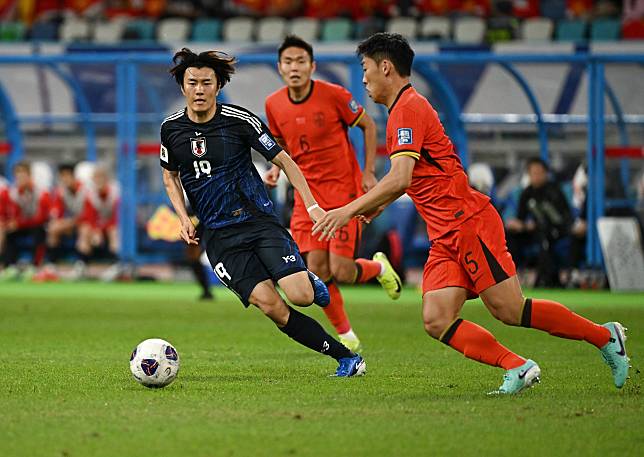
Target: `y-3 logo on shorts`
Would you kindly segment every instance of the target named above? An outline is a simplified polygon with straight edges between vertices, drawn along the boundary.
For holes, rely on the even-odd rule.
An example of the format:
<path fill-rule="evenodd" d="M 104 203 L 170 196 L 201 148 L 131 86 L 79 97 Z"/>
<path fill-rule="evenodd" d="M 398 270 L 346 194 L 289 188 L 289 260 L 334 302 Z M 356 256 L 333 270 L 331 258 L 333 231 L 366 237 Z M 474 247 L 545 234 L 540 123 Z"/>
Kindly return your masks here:
<path fill-rule="evenodd" d="M 296 262 L 296 257 L 293 255 L 289 255 L 287 256 L 282 256 L 282 260 L 283 259 L 285 263 L 294 262 Z"/>

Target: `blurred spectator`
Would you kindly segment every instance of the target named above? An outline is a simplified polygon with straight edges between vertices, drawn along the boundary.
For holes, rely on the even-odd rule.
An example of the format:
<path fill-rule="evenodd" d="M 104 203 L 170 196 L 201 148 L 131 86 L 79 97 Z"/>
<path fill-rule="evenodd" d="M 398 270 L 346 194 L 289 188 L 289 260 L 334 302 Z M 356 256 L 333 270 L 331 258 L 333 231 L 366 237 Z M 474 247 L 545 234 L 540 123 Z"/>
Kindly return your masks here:
<path fill-rule="evenodd" d="M 495 182 L 493 172 L 489 164 L 482 162 L 475 162 L 470 165 L 467 172 L 470 185 L 480 192 L 488 196 L 492 196 L 492 193 Z"/>
<path fill-rule="evenodd" d="M 504 1 L 508 1 L 511 5 L 511 12 L 514 17 L 521 18 L 527 18 L 539 16 L 539 7 L 540 1 L 538 0 L 497 0 L 496 3 L 497 6 Z"/>
<path fill-rule="evenodd" d="M 623 20 L 625 24 L 631 21 L 641 20 L 644 19 L 644 0 L 624 0 L 623 5 Z"/>
<path fill-rule="evenodd" d="M 567 0 L 566 9 L 566 14 L 571 18 L 587 19 L 592 15 L 594 0 Z"/>
<path fill-rule="evenodd" d="M 341 0 L 304 0 L 304 14 L 305 16 L 323 19 L 342 16 L 345 12 L 344 5 Z"/>
<path fill-rule="evenodd" d="M 561 285 L 559 278 L 559 269 L 568 259 L 561 259 L 562 244 L 570 233 L 572 222 L 571 212 L 568 202 L 557 184 L 549 180 L 547 164 L 542 159 L 534 158 L 528 161 L 527 170 L 529 178 L 529 184 L 521 193 L 516 217 L 505 222 L 508 233 L 508 246 L 514 258 L 521 259 L 525 247 L 536 243 L 538 249 L 536 286 L 551 287 L 556 287 Z"/>
<path fill-rule="evenodd" d="M 21 274 L 16 265 L 22 249 L 31 247 L 32 253 L 32 263 L 36 266 L 41 263 L 45 254 L 45 225 L 48 219 L 50 211 L 50 194 L 44 189 L 40 188 L 32 181 L 30 164 L 26 162 L 20 162 L 14 166 L 14 184 L 7 187 L 0 192 L 1 223 L 4 233 L 4 244 L 0 262 L 5 267 L 0 276 L 3 280 L 15 279 Z M 22 273 L 24 279 L 30 279 L 34 272 L 34 267 L 27 267 Z"/>
<path fill-rule="evenodd" d="M 486 33 L 486 41 L 491 44 L 499 42 L 509 41 L 516 38 L 519 25 L 516 10 L 516 6 L 509 0 L 495 2 L 493 10 L 493 14 L 488 21 Z"/>
<path fill-rule="evenodd" d="M 47 265 L 33 279 L 39 281 L 49 281 L 58 279 L 55 269 L 55 265 L 61 257 L 62 244 L 63 238 L 76 235 L 85 202 L 86 192 L 80 181 L 74 177 L 74 164 L 61 164 L 58 169 L 58 183 L 53 193 L 50 218 L 47 228 Z"/>
<path fill-rule="evenodd" d="M 107 251 L 107 255 L 111 260 L 116 260 L 119 247 L 118 220 L 118 209 L 120 197 L 117 185 L 111 178 L 107 168 L 101 165 L 96 167 L 93 174 L 93 182 L 87 189 L 78 232 L 77 248 L 79 252 L 81 263 L 78 264 L 76 274 L 80 277 L 84 276 L 87 263 L 96 249 Z"/>
<path fill-rule="evenodd" d="M 569 287 L 578 287 L 581 285 L 582 277 L 580 269 L 585 262 L 586 256 L 587 214 L 586 210 L 587 196 L 587 185 L 588 179 L 585 164 L 580 164 L 576 171 L 572 181 L 573 189 L 573 223 L 571 229 L 571 234 L 569 258 L 571 268 L 567 283 Z"/>
<path fill-rule="evenodd" d="M 491 0 L 415 0 L 416 8 L 421 15 L 447 15 L 455 13 L 485 17 L 490 14 L 491 6 Z"/>

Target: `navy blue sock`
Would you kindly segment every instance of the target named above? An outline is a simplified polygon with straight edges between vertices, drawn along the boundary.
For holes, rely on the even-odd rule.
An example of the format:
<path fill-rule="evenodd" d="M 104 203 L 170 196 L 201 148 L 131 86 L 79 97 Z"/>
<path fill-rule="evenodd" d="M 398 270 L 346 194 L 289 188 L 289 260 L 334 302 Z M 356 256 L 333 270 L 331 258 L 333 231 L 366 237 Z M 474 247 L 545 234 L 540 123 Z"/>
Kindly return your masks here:
<path fill-rule="evenodd" d="M 297 342 L 317 352 L 320 352 L 337 360 L 341 358 L 351 357 L 355 356 L 355 354 L 328 334 L 318 322 L 311 318 L 289 307 L 290 311 L 289 319 L 286 325 L 279 329 L 284 333 Z"/>

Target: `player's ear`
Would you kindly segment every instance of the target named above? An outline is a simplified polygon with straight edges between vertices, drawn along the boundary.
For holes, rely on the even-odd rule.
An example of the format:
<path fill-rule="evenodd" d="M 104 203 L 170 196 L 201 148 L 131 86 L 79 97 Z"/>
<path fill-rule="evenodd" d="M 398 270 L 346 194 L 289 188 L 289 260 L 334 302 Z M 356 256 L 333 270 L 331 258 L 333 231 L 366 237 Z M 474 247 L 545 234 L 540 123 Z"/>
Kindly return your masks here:
<path fill-rule="evenodd" d="M 316 62 L 314 61 L 312 61 L 311 68 L 312 68 L 311 73 L 312 75 L 315 72 L 317 67 L 316 66 Z"/>
<path fill-rule="evenodd" d="M 392 68 L 391 62 L 385 59 L 384 58 L 381 62 L 380 66 L 381 70 L 385 76 L 389 76 L 391 72 L 391 66 Z"/>

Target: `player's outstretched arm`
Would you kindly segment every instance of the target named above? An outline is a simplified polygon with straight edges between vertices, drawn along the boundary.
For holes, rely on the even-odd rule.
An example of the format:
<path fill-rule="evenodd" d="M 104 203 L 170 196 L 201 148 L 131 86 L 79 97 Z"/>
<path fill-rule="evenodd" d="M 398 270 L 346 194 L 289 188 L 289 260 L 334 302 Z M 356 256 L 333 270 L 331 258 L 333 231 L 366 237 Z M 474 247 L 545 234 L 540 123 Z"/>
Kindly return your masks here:
<path fill-rule="evenodd" d="M 196 233 L 196 230 L 188 215 L 185 203 L 183 189 L 180 180 L 178 172 L 168 170 L 164 168 L 163 171 L 163 180 L 166 192 L 181 222 L 181 238 L 188 244 L 193 244 L 198 245 L 199 239 L 195 237 Z"/>
<path fill-rule="evenodd" d="M 297 165 L 283 149 L 272 160 L 272 162 L 284 171 L 289 181 L 300 195 L 312 219 L 315 221 L 324 215 L 325 211 L 317 206 L 317 203 L 311 192 L 306 179 Z"/>
<path fill-rule="evenodd" d="M 369 214 L 382 205 L 387 205 L 404 193 L 411 183 L 415 160 L 408 156 L 397 156 L 392 161 L 391 169 L 375 187 L 357 199 L 340 208 L 328 211 L 325 216 L 315 222 L 313 229 L 313 234 L 321 234 L 321 239 L 329 239 L 334 236 L 335 231 L 347 224 L 352 217 L 362 214 Z"/>
<path fill-rule="evenodd" d="M 276 187 L 279 179 L 281 168 L 274 163 L 269 170 L 265 173 L 263 177 L 263 181 L 267 186 L 271 188 Z M 281 138 L 275 136 L 275 139 L 284 152 L 288 153 L 286 150 L 286 146 Z"/>
<path fill-rule="evenodd" d="M 375 174 L 375 168 L 377 141 L 377 132 L 376 125 L 372 118 L 365 112 L 361 118 L 357 125 L 363 132 L 365 144 L 365 164 L 362 177 L 362 191 L 367 192 L 370 190 L 378 183 Z"/>

